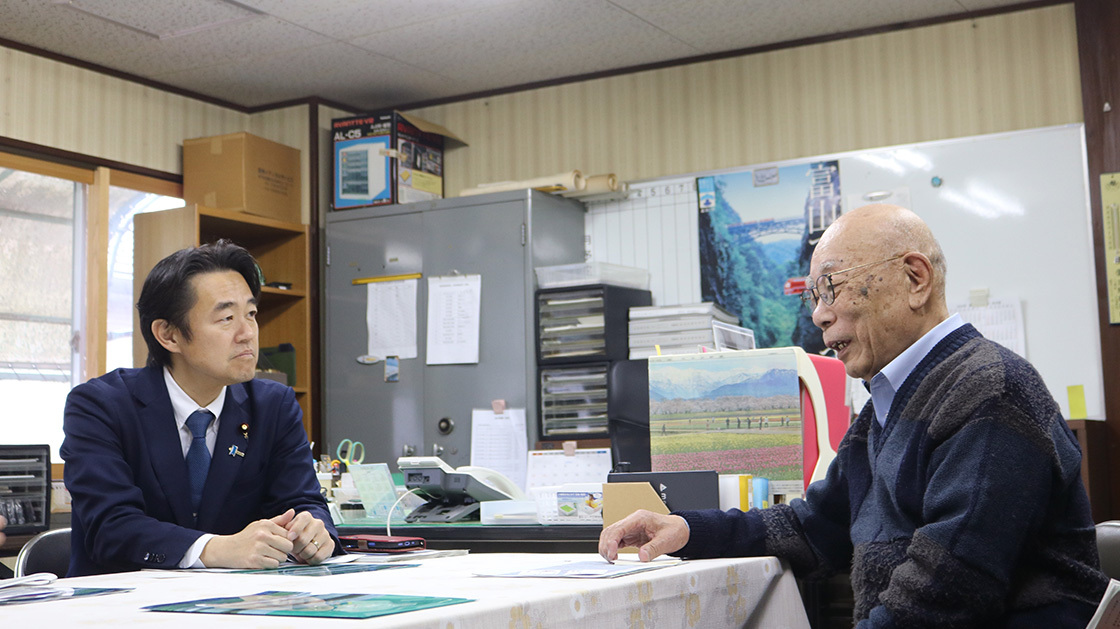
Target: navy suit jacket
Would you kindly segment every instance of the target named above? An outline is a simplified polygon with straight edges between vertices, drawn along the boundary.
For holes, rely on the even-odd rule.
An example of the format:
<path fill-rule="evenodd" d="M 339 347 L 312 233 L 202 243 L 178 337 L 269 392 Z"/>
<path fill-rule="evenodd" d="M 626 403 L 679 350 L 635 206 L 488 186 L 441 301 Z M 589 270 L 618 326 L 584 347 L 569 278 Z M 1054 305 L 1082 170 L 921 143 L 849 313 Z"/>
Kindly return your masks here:
<path fill-rule="evenodd" d="M 289 508 L 308 512 L 324 523 L 335 542 L 336 553 L 343 552 L 313 469 L 313 458 L 302 423 L 302 413 L 290 388 L 268 380 L 255 380 L 227 387 L 216 443 L 197 518 L 192 517 L 187 467 L 161 367 L 136 369 L 119 369 L 73 388 L 66 401 L 61 455 L 65 463 L 65 483 L 72 496 L 72 547 L 69 577 L 146 568 L 175 568 L 190 546 L 204 533 L 227 535 L 237 533 L 254 521 L 280 515 Z M 230 454 L 233 445 L 244 457 Z"/>

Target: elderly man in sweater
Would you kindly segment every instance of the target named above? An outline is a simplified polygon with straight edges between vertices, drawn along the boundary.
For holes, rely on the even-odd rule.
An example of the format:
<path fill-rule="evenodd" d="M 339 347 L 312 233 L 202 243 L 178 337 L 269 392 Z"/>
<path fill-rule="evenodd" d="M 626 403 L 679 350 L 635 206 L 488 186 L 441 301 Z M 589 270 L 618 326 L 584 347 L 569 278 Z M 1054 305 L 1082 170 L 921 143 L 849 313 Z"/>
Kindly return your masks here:
<path fill-rule="evenodd" d="M 662 516 L 641 510 L 603 530 L 599 552 L 612 561 L 621 546 L 637 546 L 644 562 L 665 553 L 688 557 L 776 555 L 788 561 L 800 577 L 815 577 L 850 569 L 855 600 L 854 619 L 860 629 L 895 627 L 1085 627 L 1105 590 L 1107 579 L 1099 570 L 1094 528 L 1080 473 L 1080 449 L 1037 371 L 1020 356 L 986 339 L 945 305 L 945 257 L 927 225 L 916 214 L 896 206 L 873 204 L 842 215 L 822 236 L 812 257 L 810 287 L 805 296 L 828 347 L 835 351 L 850 376 L 865 380 L 872 398 L 849 429 L 825 478 L 809 487 L 805 499 L 763 510 L 691 511 Z"/>

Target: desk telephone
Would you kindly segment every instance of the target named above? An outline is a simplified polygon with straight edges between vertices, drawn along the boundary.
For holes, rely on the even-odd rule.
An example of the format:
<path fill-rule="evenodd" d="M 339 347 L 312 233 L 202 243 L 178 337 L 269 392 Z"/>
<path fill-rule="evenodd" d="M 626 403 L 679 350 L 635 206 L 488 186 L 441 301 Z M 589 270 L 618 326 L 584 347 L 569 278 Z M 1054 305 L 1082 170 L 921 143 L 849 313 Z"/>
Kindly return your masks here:
<path fill-rule="evenodd" d="M 480 502 L 491 500 L 528 500 L 521 489 L 507 477 L 492 469 L 474 466 L 452 467 L 438 457 L 423 456 L 419 457 L 400 457 L 397 462 L 405 480 L 405 486 L 429 501 L 412 511 L 406 518 L 407 522 L 453 522 L 479 518 Z"/>

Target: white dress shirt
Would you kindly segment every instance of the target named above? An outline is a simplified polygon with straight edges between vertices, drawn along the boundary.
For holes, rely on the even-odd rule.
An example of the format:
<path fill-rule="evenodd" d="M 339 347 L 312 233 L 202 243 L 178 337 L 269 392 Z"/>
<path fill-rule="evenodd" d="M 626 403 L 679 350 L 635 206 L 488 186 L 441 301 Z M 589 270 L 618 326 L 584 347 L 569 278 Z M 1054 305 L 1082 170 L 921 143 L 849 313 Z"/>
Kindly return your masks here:
<path fill-rule="evenodd" d="M 207 448 L 212 458 L 216 443 L 219 424 L 227 387 L 223 387 L 216 398 L 205 407 L 199 407 L 174 379 L 169 369 L 165 366 L 163 370 L 165 381 L 173 409 L 174 417 L 181 439 L 182 451 L 184 460 L 194 437 L 185 423 L 190 414 L 202 408 L 211 412 L 215 418 L 208 426 L 205 439 Z M 211 534 L 203 534 L 190 546 L 178 565 L 179 568 L 202 568 L 206 567 L 201 561 L 200 556 L 206 544 L 215 535 Z"/>

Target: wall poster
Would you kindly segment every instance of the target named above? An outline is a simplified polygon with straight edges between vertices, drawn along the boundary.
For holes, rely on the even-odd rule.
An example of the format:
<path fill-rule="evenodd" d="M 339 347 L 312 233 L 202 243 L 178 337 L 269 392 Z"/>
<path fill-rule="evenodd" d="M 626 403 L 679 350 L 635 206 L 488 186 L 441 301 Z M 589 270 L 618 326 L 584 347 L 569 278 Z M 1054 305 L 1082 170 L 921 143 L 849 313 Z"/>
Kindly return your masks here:
<path fill-rule="evenodd" d="M 814 248 L 822 233 L 841 213 L 840 161 L 829 160 L 698 178 L 701 291 L 703 301 L 713 301 L 740 317 L 741 325 L 753 329 L 758 348 L 799 346 L 808 353 L 820 353 L 824 348 L 820 331 L 812 324 L 810 311 L 802 306 L 799 296 Z"/>

